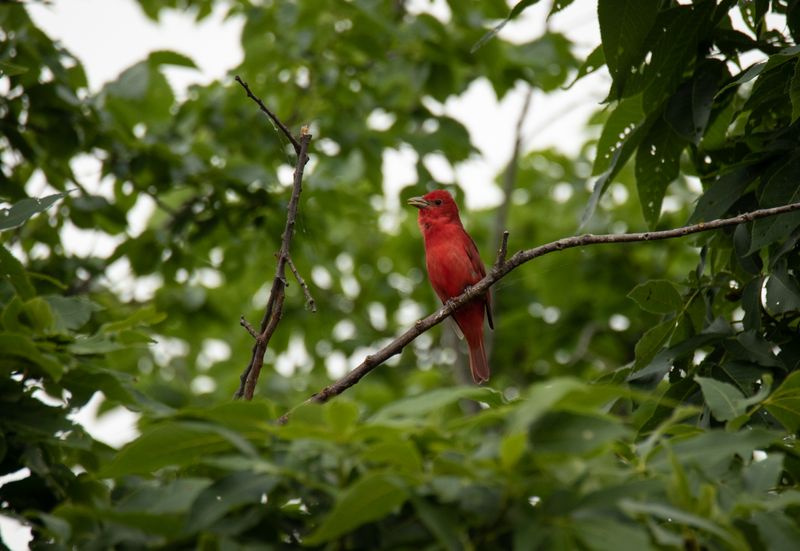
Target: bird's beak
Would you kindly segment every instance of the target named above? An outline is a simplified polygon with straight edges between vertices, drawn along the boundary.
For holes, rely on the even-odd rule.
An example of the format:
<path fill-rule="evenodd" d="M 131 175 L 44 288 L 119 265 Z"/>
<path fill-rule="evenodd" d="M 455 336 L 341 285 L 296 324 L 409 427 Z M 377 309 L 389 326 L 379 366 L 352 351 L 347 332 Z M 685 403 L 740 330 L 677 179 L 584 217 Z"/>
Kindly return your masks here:
<path fill-rule="evenodd" d="M 415 207 L 419 209 L 423 209 L 429 207 L 429 202 L 422 197 L 412 197 L 407 200 L 407 204 Z"/>

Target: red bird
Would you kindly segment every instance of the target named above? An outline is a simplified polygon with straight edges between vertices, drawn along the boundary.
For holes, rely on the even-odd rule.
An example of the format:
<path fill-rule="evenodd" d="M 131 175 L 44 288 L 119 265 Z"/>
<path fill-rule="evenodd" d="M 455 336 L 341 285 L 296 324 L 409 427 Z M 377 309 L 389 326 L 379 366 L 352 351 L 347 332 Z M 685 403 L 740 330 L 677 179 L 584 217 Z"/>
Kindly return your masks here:
<path fill-rule="evenodd" d="M 422 197 L 411 197 L 407 203 L 419 209 L 418 223 L 424 238 L 427 271 L 431 285 L 443 303 L 462 294 L 466 289 L 480 281 L 486 273 L 475 243 L 465 230 L 461 222 L 457 206 L 450 193 L 444 190 L 435 190 Z M 452 315 L 469 346 L 470 368 L 474 382 L 478 384 L 488 381 L 490 373 L 483 341 L 484 311 L 488 319 L 489 327 L 493 329 L 490 305 L 489 293 L 466 304 Z"/>

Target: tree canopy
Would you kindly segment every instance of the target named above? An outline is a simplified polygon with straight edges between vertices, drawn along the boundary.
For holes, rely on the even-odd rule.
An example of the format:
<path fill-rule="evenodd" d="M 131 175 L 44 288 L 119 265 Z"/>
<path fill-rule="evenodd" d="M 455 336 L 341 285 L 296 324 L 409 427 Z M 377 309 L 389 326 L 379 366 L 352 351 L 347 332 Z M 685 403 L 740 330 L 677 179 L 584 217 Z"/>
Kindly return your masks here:
<path fill-rule="evenodd" d="M 346 549 L 793 549 L 800 537 L 800 458 L 795 441 L 800 422 L 800 255 L 800 213 L 792 211 L 674 240 L 566 248 L 517 267 L 494 286 L 495 330 L 491 340 L 492 381 L 480 388 L 467 383 L 462 347 L 447 324 L 432 328 L 344 393 L 322 405 L 302 402 L 440 306 L 425 279 L 422 245 L 414 215 L 396 202 L 440 185 L 422 160 L 435 152 L 454 166 L 478 154 L 463 123 L 434 108 L 483 79 L 501 99 L 520 82 L 544 93 L 559 91 L 598 69 L 611 75 L 608 96 L 586 125 L 589 137 L 574 157 L 554 149 L 521 151 L 488 188 L 503 190 L 499 209 L 462 213 L 489 267 L 503 230 L 509 230 L 509 253 L 584 232 L 660 231 L 800 201 L 800 4 L 788 0 L 598 1 L 597 18 L 602 42 L 583 60 L 568 37 L 549 28 L 532 41 L 516 43 L 504 38 L 502 26 L 539 2 L 449 0 L 449 18 L 410 8 L 405 1 L 137 1 L 149 18 L 175 8 L 202 20 L 218 5 L 245 21 L 241 37 L 244 59 L 223 81 L 193 86 L 179 98 L 164 75 L 165 66 L 194 67 L 194 61 L 174 51 L 154 51 L 97 91 L 89 90 L 82 62 L 36 26 L 23 3 L 0 2 L 0 474 L 0 513 L 31 527 L 34 549 L 275 549 L 301 546 Z M 281 321 L 270 340 L 253 401 L 232 399 L 255 345 L 239 316 L 257 326 L 264 313 L 293 188 L 294 148 L 233 79 L 237 74 L 296 137 L 306 124 L 311 135 L 291 250 L 292 263 L 308 284 L 316 312 L 289 270 Z M 95 395 L 102 398 L 101 413 L 120 406 L 139 415 L 137 438 L 118 449 L 96 440 L 74 417 Z M 416 181 L 397 197 L 384 192 L 382 168 L 386 151 L 408 146 L 417 154 Z M 68 247 L 77 227 L 114 244 L 108 254 Z M 83 184 L 75 166 L 90 159 L 101 168 L 98 189 Z M 558 18 L 573 2 L 552 0 L 547 18 Z M 377 129 L 368 120 L 377 112 L 388 122 Z"/>

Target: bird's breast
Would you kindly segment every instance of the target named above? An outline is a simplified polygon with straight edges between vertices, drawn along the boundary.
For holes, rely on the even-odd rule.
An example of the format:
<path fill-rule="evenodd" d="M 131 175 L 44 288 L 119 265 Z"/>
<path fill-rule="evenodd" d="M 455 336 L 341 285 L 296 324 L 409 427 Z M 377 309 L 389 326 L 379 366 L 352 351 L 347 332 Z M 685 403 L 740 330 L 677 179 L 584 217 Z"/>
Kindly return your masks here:
<path fill-rule="evenodd" d="M 460 295 L 467 286 L 475 283 L 481 279 L 480 275 L 475 270 L 472 262 L 467 253 L 465 239 L 469 239 L 459 227 L 459 231 L 441 231 L 425 236 L 426 246 L 426 264 L 430 281 L 434 289 L 442 300 Z"/>

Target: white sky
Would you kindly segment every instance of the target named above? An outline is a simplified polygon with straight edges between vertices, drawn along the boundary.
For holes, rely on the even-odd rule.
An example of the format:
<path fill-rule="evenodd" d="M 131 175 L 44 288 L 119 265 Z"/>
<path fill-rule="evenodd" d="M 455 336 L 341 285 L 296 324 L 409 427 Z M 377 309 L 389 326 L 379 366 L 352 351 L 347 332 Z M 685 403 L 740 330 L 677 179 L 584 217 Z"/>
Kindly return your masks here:
<path fill-rule="evenodd" d="M 166 71 L 169 80 L 179 93 L 192 83 L 204 83 L 226 78 L 227 71 L 240 63 L 243 54 L 238 40 L 243 21 L 239 19 L 224 20 L 221 9 L 199 24 L 190 17 L 174 12 L 164 12 L 158 25 L 147 19 L 133 0 L 54 0 L 50 6 L 32 3 L 27 7 L 36 23 L 52 37 L 61 41 L 84 65 L 93 91 L 154 50 L 169 49 L 188 55 L 198 64 L 199 70 L 171 68 Z M 468 208 L 496 206 L 501 199 L 499 190 L 487 185 L 507 163 L 513 146 L 515 128 L 527 89 L 520 84 L 499 103 L 487 81 L 476 81 L 461 97 L 448 100 L 443 107 L 444 112 L 464 123 L 481 155 L 457 166 L 455 176 L 442 159 L 432 158 L 428 169 L 443 182 L 452 181 L 454 176 L 466 191 Z M 571 89 L 548 95 L 535 94 L 523 128 L 524 144 L 527 149 L 555 146 L 569 154 L 575 153 L 584 141 L 583 126 L 587 118 L 596 108 L 608 87 L 607 76 L 601 72 L 583 80 Z M 576 45 L 576 56 L 584 56 L 600 42 L 595 16 L 595 2 L 577 2 L 550 21 L 551 29 L 565 32 Z M 76 418 L 98 439 L 118 446 L 136 436 L 135 417 L 121 408 L 99 420 L 94 416 L 99 401 L 95 398 Z M 397 190 L 414 178 L 414 151 L 387 152 L 384 159 L 385 189 L 390 198 L 389 207 L 395 207 Z M 503 38 L 518 41 L 532 40 L 543 32 L 549 1 L 526 10 L 519 20 L 510 23 L 500 32 Z M 27 549 L 29 530 L 0 515 L 0 537 L 14 551 Z M 75 237 L 69 240 L 84 254 L 115 246 L 95 235 L 75 229 Z M 429 11 L 438 16 L 450 15 L 445 0 L 415 0 L 409 4 L 412 10 Z M 87 186 L 101 193 L 103 184 L 95 176 L 97 170 L 87 163 L 88 168 L 77 171 L 88 179 Z"/>

